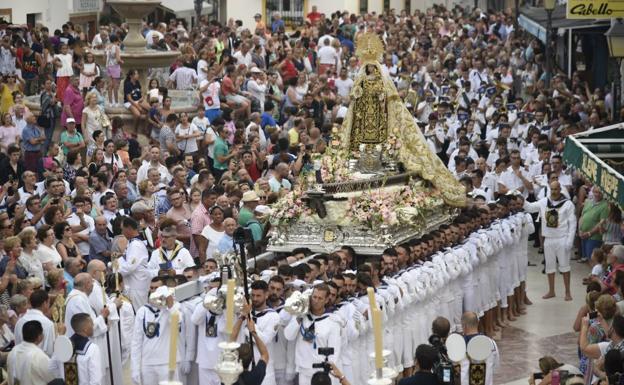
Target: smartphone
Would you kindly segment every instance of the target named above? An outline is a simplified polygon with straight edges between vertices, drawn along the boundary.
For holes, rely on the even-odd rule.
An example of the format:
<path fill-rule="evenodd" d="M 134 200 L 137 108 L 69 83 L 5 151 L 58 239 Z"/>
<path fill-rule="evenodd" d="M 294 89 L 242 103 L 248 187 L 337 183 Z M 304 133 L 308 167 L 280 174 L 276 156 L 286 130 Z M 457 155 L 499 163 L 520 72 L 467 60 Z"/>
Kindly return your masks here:
<path fill-rule="evenodd" d="M 541 373 L 533 373 L 533 379 L 535 380 L 539 379 L 543 379 L 544 376 L 543 373 L 539 372 Z"/>
<path fill-rule="evenodd" d="M 598 315 L 598 312 L 596 311 L 591 311 L 593 312 L 589 312 L 589 319 L 596 319 Z"/>

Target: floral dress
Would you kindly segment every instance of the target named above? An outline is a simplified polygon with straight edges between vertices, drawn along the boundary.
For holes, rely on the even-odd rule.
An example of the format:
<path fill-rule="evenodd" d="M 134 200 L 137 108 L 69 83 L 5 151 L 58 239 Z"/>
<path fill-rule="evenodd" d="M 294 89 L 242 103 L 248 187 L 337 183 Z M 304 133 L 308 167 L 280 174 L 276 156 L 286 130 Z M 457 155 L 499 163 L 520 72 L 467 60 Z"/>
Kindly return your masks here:
<path fill-rule="evenodd" d="M 594 320 L 590 320 L 590 324 L 587 333 L 588 344 L 595 344 L 601 342 L 607 341 L 607 334 L 600 322 L 596 319 L 592 319 Z M 585 383 L 588 383 L 587 379 L 591 380 L 593 376 L 593 361 L 581 352 L 580 353 L 580 362 L 579 367 L 580 371 L 584 374 L 586 380 Z"/>

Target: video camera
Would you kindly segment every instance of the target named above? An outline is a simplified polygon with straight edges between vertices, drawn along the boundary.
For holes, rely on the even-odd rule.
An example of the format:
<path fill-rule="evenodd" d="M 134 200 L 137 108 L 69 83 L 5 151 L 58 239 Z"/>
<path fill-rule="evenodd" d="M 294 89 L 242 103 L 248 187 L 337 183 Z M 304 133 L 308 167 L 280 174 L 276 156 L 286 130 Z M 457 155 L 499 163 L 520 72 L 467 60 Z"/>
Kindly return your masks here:
<path fill-rule="evenodd" d="M 322 370 L 325 374 L 329 374 L 331 370 L 332 369 L 328 359 L 329 356 L 334 354 L 334 348 L 332 347 L 327 347 L 325 348 L 318 348 L 317 351 L 319 355 L 321 355 L 325 356 L 325 360 L 323 362 L 317 363 L 313 363 L 312 368 L 315 369 L 322 369 Z"/>
<path fill-rule="evenodd" d="M 434 363 L 433 372 L 438 377 L 438 384 L 443 385 L 455 385 L 455 378 L 453 365 L 447 354 L 447 349 L 441 337 L 433 333 L 428 340 L 429 344 L 433 346 L 438 351 L 438 360 Z"/>
<path fill-rule="evenodd" d="M 233 238 L 234 242 L 238 244 L 245 243 L 252 243 L 253 241 L 253 236 L 251 230 L 248 228 L 243 227 L 239 227 L 234 231 L 233 236 Z"/>

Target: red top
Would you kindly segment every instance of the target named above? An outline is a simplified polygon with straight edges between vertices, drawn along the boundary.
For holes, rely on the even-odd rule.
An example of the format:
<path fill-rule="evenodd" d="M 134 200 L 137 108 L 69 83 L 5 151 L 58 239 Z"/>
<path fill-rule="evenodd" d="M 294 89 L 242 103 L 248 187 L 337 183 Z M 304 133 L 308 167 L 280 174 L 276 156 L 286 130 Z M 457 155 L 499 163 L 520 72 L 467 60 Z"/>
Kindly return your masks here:
<path fill-rule="evenodd" d="M 311 12 L 309 13 L 308 13 L 307 17 L 313 25 L 314 24 L 321 18 L 321 13 L 317 12 Z"/>
<path fill-rule="evenodd" d="M 295 66 L 292 62 L 291 60 L 287 59 L 283 61 L 284 65 L 282 68 L 282 76 L 284 80 L 299 76 L 298 75 L 298 72 Z"/>
<path fill-rule="evenodd" d="M 253 181 L 256 182 L 261 176 L 261 172 L 258 168 L 256 163 L 255 161 L 249 166 L 245 166 L 245 168 Z"/>
<path fill-rule="evenodd" d="M 227 76 L 223 78 L 221 85 L 221 92 L 222 90 L 224 96 L 226 96 L 230 94 L 235 94 L 236 92 L 233 81 L 232 80 L 229 76 Z"/>

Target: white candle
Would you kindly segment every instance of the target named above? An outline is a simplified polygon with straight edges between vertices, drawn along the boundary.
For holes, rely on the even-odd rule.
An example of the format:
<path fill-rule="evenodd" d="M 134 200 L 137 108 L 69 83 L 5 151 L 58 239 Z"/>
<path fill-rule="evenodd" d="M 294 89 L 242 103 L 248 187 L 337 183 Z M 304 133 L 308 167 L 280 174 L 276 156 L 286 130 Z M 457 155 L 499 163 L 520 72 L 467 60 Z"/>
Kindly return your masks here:
<path fill-rule="evenodd" d="M 177 344 L 179 330 L 179 314 L 176 310 L 171 314 L 170 333 L 170 337 L 169 360 L 169 373 L 174 372 L 176 369 Z"/>
<path fill-rule="evenodd" d="M 376 299 L 375 296 L 375 292 L 373 287 L 368 287 L 367 290 L 369 300 L 369 304 L 372 311 L 372 309 L 377 309 Z"/>
<path fill-rule="evenodd" d="M 384 365 L 383 358 L 383 350 L 382 329 L 382 325 L 381 310 L 377 309 L 372 309 L 372 316 L 374 335 L 375 359 L 375 365 L 376 369 L 382 369 Z"/>
<path fill-rule="evenodd" d="M 227 283 L 226 309 L 226 328 L 225 332 L 228 334 L 231 334 L 233 330 L 234 316 L 234 301 L 235 283 L 235 279 L 229 279 Z"/>

